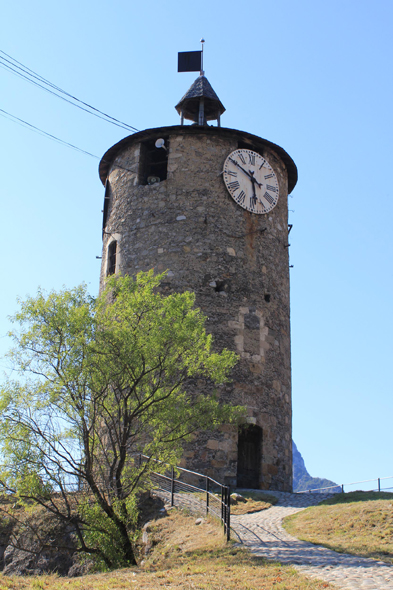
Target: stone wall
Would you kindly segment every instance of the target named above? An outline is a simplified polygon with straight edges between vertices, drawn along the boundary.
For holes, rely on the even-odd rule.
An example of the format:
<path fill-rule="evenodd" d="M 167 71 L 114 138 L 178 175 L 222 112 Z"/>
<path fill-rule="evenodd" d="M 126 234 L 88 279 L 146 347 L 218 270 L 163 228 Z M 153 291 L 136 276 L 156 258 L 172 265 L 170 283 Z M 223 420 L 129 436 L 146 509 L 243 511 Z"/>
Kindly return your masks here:
<path fill-rule="evenodd" d="M 247 406 L 248 422 L 262 428 L 262 443 L 259 488 L 291 491 L 292 482 L 291 389 L 287 207 L 289 156 L 279 148 L 260 138 L 232 130 L 219 128 L 186 126 L 155 129 L 130 136 L 106 152 L 101 167 L 102 181 L 108 175 L 110 199 L 103 243 L 101 285 L 106 275 L 108 245 L 115 238 L 118 242 L 117 269 L 130 274 L 155 268 L 157 272 L 168 270 L 163 287 L 164 292 L 191 290 L 195 292 L 197 304 L 207 316 L 207 330 L 213 334 L 216 348 L 220 351 L 224 346 L 239 353 L 239 362 L 233 371 L 231 384 L 219 388 L 220 399 Z M 253 215 L 237 205 L 227 191 L 222 178 L 223 165 L 228 154 L 239 147 L 239 142 L 267 158 L 278 178 L 280 194 L 277 206 L 267 215 Z M 183 465 L 236 486 L 238 433 L 236 427 L 224 425 L 215 432 L 202 433 L 185 449 Z M 152 185 L 140 185 L 141 140 L 168 136 L 168 175 L 166 180 Z M 207 385 L 201 381 L 194 386 L 203 390 Z"/>

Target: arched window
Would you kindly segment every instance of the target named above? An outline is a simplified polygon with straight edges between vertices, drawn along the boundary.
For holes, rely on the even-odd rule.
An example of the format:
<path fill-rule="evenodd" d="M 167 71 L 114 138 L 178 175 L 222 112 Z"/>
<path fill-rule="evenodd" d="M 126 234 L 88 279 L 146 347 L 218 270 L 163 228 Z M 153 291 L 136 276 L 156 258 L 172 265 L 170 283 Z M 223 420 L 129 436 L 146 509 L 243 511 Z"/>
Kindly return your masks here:
<path fill-rule="evenodd" d="M 108 248 L 107 265 L 107 276 L 114 274 L 116 271 L 116 266 L 117 246 L 117 242 L 118 241 L 114 240 L 109 244 Z"/>

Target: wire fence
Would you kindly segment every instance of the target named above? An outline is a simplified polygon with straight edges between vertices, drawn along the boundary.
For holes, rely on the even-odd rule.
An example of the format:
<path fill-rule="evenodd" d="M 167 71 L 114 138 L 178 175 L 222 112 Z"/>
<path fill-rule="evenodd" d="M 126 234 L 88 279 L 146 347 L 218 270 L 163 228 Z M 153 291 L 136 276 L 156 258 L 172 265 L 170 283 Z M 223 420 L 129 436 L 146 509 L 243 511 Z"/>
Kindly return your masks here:
<path fill-rule="evenodd" d="M 365 480 L 337 485 L 330 486 L 319 488 L 315 488 L 299 491 L 296 493 L 311 493 L 315 492 L 338 493 L 347 493 L 351 491 L 374 491 L 378 492 L 385 491 L 393 491 L 393 476 L 388 476 L 388 477 Z M 381 484 L 381 482 L 387 482 L 387 480 L 391 480 L 391 485 L 388 487 L 383 487 L 384 483 Z M 363 488 L 354 488 L 354 486 L 358 486 L 361 484 Z"/>
<path fill-rule="evenodd" d="M 210 514 L 219 519 L 222 523 L 227 540 L 229 541 L 230 537 L 230 486 L 224 485 L 205 475 L 182 468 L 178 467 L 174 468 L 166 464 L 153 460 L 160 464 L 160 470 L 164 467 L 164 473 L 154 472 L 150 473 L 150 478 L 153 488 L 161 493 L 169 502 L 171 506 L 179 506 L 183 508 L 187 508 L 191 511 L 200 513 L 203 510 L 206 514 Z M 151 458 L 145 455 L 140 455 L 140 463 L 152 461 Z"/>

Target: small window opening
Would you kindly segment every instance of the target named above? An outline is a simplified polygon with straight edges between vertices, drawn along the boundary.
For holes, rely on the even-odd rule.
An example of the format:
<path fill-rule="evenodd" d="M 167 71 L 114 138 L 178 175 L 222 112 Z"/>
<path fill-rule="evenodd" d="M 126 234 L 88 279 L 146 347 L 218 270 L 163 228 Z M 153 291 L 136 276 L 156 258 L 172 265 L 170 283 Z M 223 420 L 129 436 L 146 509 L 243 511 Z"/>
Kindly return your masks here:
<path fill-rule="evenodd" d="M 155 184 L 156 183 L 167 179 L 168 151 L 168 137 L 163 137 L 165 142 L 164 147 L 156 147 L 155 143 L 157 138 L 141 143 L 139 174 L 139 181 L 141 185 Z"/>
<path fill-rule="evenodd" d="M 271 298 L 271 295 L 269 294 L 265 294 L 264 296 L 265 302 L 270 302 Z"/>
<path fill-rule="evenodd" d="M 108 263 L 107 276 L 114 274 L 116 271 L 116 265 L 117 245 L 117 241 L 115 240 L 109 244 L 108 249 Z"/>
<path fill-rule="evenodd" d="M 107 223 L 109 212 L 109 208 L 111 197 L 111 193 L 109 181 L 107 178 L 105 185 L 105 190 L 103 211 L 103 224 L 102 229 L 104 233 L 104 231 Z"/>

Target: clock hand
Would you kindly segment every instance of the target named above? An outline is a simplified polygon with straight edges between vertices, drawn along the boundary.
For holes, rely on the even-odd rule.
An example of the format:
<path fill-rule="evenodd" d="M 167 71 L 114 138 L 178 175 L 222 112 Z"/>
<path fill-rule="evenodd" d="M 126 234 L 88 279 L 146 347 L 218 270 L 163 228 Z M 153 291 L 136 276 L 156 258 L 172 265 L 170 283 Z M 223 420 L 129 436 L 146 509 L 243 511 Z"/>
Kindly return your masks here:
<path fill-rule="evenodd" d="M 254 206 L 255 206 L 258 200 L 264 210 L 265 206 L 261 198 L 257 198 L 255 188 L 255 184 L 257 184 L 259 188 L 262 188 L 263 184 L 258 182 L 253 176 L 254 172 L 250 170 L 251 178 L 252 182 L 253 194 L 250 200 L 251 201 L 252 199 Z"/>
<path fill-rule="evenodd" d="M 255 179 L 252 178 L 254 177 L 251 177 L 251 180 L 254 180 L 252 183 L 253 194 L 251 198 L 250 197 L 250 202 L 253 201 L 253 206 L 255 206 L 257 202 L 256 192 L 255 189 Z"/>
<path fill-rule="evenodd" d="M 250 199 L 250 203 L 252 200 L 254 207 L 258 199 L 257 199 L 256 193 L 255 188 L 255 184 L 257 184 L 259 188 L 262 188 L 262 184 L 257 181 L 254 176 L 254 171 L 249 170 L 249 172 L 248 172 L 235 160 L 231 158 L 228 159 L 232 162 L 232 163 L 243 171 L 249 178 L 251 180 L 253 193 Z M 263 204 L 261 200 L 261 204 Z"/>
<path fill-rule="evenodd" d="M 237 161 L 232 159 L 233 158 L 229 158 L 229 160 L 239 168 L 251 179 L 252 177 Z"/>
<path fill-rule="evenodd" d="M 255 184 L 257 184 L 259 188 L 262 188 L 262 184 L 257 181 L 254 176 L 254 171 L 249 170 L 251 180 L 252 180 L 254 191 L 255 189 Z"/>
<path fill-rule="evenodd" d="M 249 177 L 253 184 L 253 188 L 255 183 L 257 184 L 259 188 L 262 188 L 262 183 L 260 183 L 255 179 L 254 175 L 254 171 L 249 170 L 249 172 L 248 172 L 236 161 L 231 158 L 228 159 L 239 168 Z"/>

